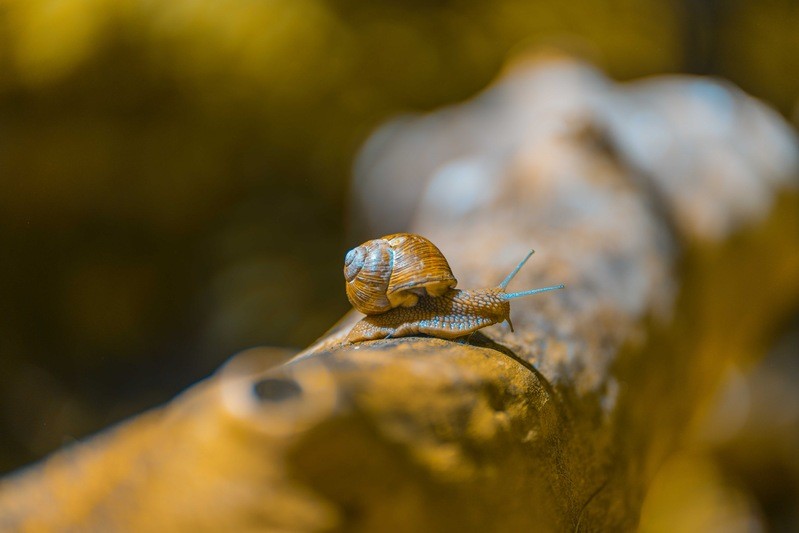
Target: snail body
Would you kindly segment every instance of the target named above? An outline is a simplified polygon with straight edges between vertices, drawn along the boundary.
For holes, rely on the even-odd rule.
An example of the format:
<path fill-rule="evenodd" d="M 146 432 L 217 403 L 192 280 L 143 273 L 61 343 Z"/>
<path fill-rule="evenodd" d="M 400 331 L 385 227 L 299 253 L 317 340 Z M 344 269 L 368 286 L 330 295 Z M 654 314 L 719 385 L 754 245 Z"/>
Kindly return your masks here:
<path fill-rule="evenodd" d="M 426 284 L 432 276 L 426 276 L 424 270 L 429 259 L 408 270 L 418 276 L 420 284 L 412 293 L 412 298 L 403 297 L 398 305 L 392 306 L 389 298 L 378 294 L 380 305 L 371 306 L 383 310 L 375 312 L 366 312 L 361 310 L 370 306 L 356 307 L 367 315 L 354 326 L 347 336 L 347 341 L 352 343 L 368 340 L 424 334 L 447 339 L 452 339 L 470 334 L 484 327 L 507 321 L 513 332 L 510 316 L 510 300 L 516 298 L 563 288 L 563 284 L 514 293 L 505 293 L 505 288 L 533 253 L 532 249 L 510 274 L 496 287 L 467 290 L 456 289 L 453 285 L 434 283 L 432 292 Z M 349 253 L 345 262 L 345 278 L 350 259 L 354 250 Z M 403 258 L 407 261 L 413 260 L 413 256 L 409 254 Z M 385 238 L 411 234 L 396 234 Z M 350 292 L 348 277 L 348 297 Z M 446 264 L 442 254 L 441 259 Z M 433 246 L 439 255 L 438 249 Z"/>
<path fill-rule="evenodd" d="M 509 319 L 510 307 L 509 301 L 501 297 L 502 291 L 498 288 L 469 290 L 451 289 L 439 297 L 425 296 L 419 297 L 417 304 L 412 307 L 398 307 L 382 314 L 368 315 L 357 323 L 346 337 L 349 342 L 356 342 L 393 337 L 413 336 L 421 333 L 447 339 L 452 339 L 470 334 L 477 330 Z"/>

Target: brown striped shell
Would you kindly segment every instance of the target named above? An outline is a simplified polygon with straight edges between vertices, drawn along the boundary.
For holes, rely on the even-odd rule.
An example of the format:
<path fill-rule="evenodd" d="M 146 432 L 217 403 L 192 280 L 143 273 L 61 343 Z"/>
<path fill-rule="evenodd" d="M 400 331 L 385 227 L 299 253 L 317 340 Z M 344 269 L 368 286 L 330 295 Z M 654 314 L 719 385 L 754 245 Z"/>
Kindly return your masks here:
<path fill-rule="evenodd" d="M 347 296 L 353 306 L 359 311 L 368 315 L 383 313 L 397 307 L 413 307 L 421 295 L 440 296 L 457 283 L 445 258 L 438 248 L 425 238 L 418 235 L 406 233 L 397 233 L 369 241 L 349 251 L 346 255 L 344 269 Z"/>

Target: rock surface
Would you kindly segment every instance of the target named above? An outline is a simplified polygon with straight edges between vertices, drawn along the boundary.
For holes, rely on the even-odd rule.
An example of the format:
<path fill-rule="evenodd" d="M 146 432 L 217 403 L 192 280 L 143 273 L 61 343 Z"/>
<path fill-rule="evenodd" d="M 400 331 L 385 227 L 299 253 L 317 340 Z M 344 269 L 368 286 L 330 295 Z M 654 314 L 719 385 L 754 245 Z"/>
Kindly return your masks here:
<path fill-rule="evenodd" d="M 444 252 L 462 288 L 496 285 L 531 246 L 538 252 L 509 288 L 515 290 L 565 282 L 568 289 L 512 302 L 513 333 L 504 325 L 493 326 L 462 342 L 419 337 L 349 344 L 342 340 L 358 316 L 350 313 L 315 344 L 283 365 L 258 352 L 236 357 L 221 372 L 162 408 L 57 454 L 41 464 L 6 479 L 0 488 L 0 526 L 9 529 L 181 530 L 396 531 L 634 530 L 648 483 L 687 431 L 691 417 L 719 383 L 724 362 L 760 358 L 775 324 L 799 304 L 795 273 L 799 268 L 799 198 L 787 190 L 796 178 L 796 139 L 775 115 L 738 91 L 714 82 L 675 78 L 616 87 L 590 67 L 567 61 L 547 61 L 519 68 L 471 103 L 387 127 L 366 150 L 355 187 L 370 237 L 406 228 L 427 236 Z M 398 189 L 420 191 L 416 197 L 396 204 L 399 219 L 380 216 Z"/>

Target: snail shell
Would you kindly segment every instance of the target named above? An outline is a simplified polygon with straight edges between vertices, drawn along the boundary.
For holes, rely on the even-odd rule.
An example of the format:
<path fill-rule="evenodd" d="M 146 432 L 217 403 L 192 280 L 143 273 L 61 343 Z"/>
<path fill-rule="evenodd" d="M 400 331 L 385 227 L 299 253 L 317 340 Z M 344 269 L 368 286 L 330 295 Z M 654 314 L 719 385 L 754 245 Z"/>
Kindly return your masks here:
<path fill-rule="evenodd" d="M 406 233 L 397 233 L 369 241 L 349 251 L 345 258 L 344 273 L 346 280 L 346 292 L 349 300 L 355 309 L 367 315 L 379 314 L 398 307 L 412 307 L 418 302 L 419 296 L 441 296 L 457 284 L 446 259 L 437 247 L 427 239 L 418 235 Z"/>

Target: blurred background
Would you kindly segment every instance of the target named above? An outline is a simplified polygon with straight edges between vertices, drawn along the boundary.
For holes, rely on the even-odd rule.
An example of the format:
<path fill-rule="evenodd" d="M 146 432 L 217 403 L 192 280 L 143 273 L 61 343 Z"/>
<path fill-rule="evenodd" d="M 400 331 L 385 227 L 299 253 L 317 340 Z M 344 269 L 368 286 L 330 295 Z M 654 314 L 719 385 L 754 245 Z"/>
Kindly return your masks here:
<path fill-rule="evenodd" d="M 618 81 L 663 73 L 707 74 L 727 78 L 796 122 L 799 91 L 799 4 L 792 0 L 577 0 L 570 2 L 503 0 L 398 1 L 304 0 L 4 0 L 0 8 L 0 470 L 9 471 L 124 418 L 165 401 L 208 374 L 238 350 L 257 345 L 303 347 L 326 331 L 349 307 L 342 289 L 341 264 L 344 252 L 361 239 L 347 215 L 348 187 L 357 150 L 376 127 L 396 114 L 427 111 L 471 97 L 491 83 L 509 60 L 531 50 L 557 49 L 589 60 Z M 799 465 L 799 412 L 791 411 L 777 426 L 784 451 L 747 456 L 752 447 L 730 438 L 699 459 L 685 458 L 676 466 L 705 474 L 711 487 L 736 487 L 716 498 L 769 527 L 797 524 Z M 770 359 L 735 383 L 776 390 L 766 378 L 774 367 L 785 383 L 776 405 L 799 405 L 794 385 L 799 377 L 797 323 L 785 327 Z M 668 476 L 657 485 L 668 494 L 688 494 Z M 644 519 L 657 531 L 658 506 L 648 506 Z M 789 468 L 794 474 L 763 479 L 764 472 Z"/>

